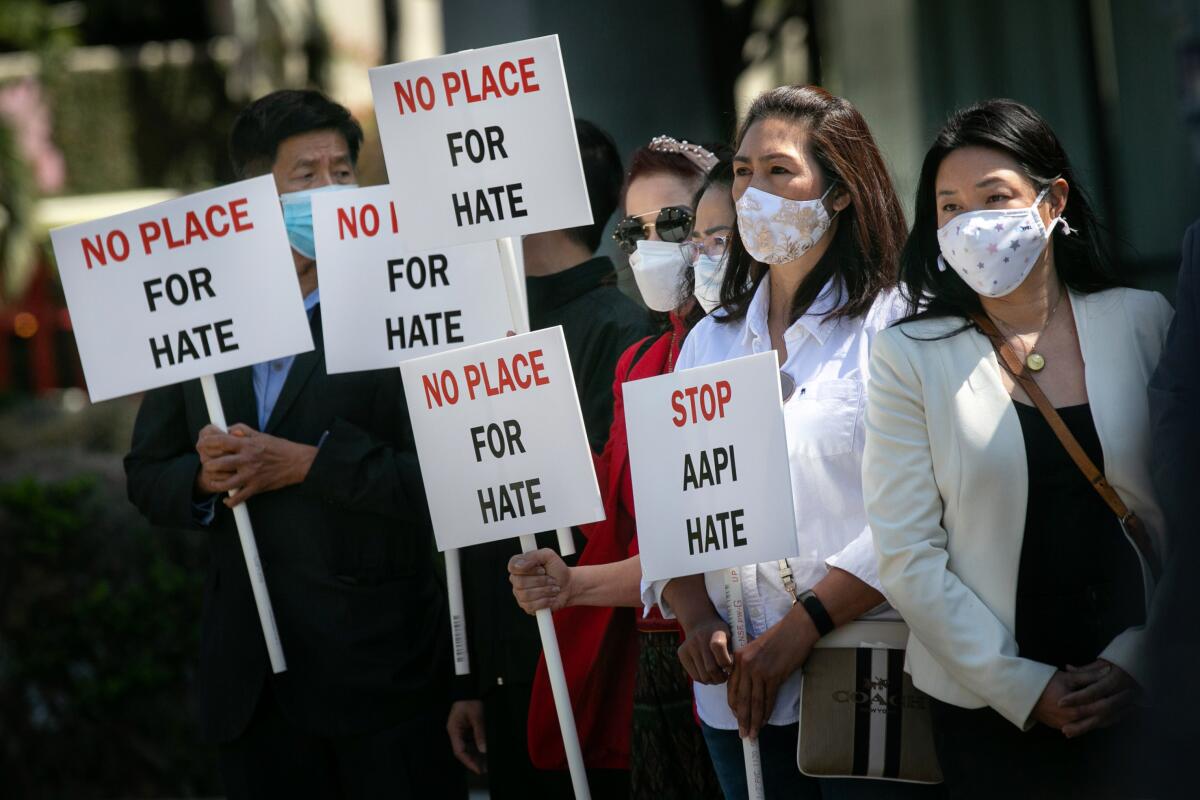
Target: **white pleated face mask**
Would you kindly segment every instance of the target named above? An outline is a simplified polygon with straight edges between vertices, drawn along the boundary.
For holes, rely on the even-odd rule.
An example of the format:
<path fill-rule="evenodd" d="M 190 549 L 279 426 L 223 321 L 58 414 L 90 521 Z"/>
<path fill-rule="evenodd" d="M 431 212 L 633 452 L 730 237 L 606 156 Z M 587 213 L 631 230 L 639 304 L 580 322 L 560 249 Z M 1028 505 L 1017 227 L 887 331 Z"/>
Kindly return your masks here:
<path fill-rule="evenodd" d="M 793 200 L 749 187 L 736 203 L 739 235 L 747 252 L 755 259 L 764 264 L 781 264 L 796 260 L 817 244 L 829 229 L 832 219 L 823 202 L 829 188 L 819 199 L 801 201 Z"/>
<path fill-rule="evenodd" d="M 1039 194 L 1033 205 L 1026 208 L 982 210 L 959 214 L 936 232 L 940 249 L 939 268 L 944 270 L 948 263 L 972 289 L 982 295 L 993 298 L 1005 296 L 1018 288 L 1029 274 L 1048 242 L 1055 226 L 1061 221 L 1066 234 L 1072 231 L 1063 216 L 1056 217 L 1048 226 L 1043 223 L 1038 207 L 1048 191 L 1048 187 Z"/>
<path fill-rule="evenodd" d="M 647 240 L 639 240 L 636 245 L 636 251 L 630 256 L 629 263 L 639 290 L 647 307 L 655 311 L 666 312 L 674 309 L 682 302 L 684 277 L 687 264 L 684 249 L 680 244 Z"/>
<path fill-rule="evenodd" d="M 693 265 L 694 275 L 694 295 L 705 312 L 710 313 L 720 305 L 720 292 L 728 261 L 728 257 L 715 258 L 706 254 L 702 253 L 696 259 Z"/>

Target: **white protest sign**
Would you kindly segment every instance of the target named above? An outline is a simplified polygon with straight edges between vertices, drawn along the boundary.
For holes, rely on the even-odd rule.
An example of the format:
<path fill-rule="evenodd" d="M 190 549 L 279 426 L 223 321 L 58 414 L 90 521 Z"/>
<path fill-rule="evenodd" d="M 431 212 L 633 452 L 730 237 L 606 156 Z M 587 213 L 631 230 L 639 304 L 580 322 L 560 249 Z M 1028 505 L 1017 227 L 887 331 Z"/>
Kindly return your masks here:
<path fill-rule="evenodd" d="M 314 233 L 320 273 L 322 316 L 326 364 L 330 373 L 357 371 L 392 367 L 409 358 L 501 338 L 513 327 L 507 303 L 499 253 L 493 242 L 415 251 L 406 247 L 398 233 L 398 215 L 390 187 L 381 186 L 313 195 Z"/>
<path fill-rule="evenodd" d="M 273 178 L 262 176 L 107 218 L 51 231 L 51 238 L 91 399 L 96 402 L 311 350 L 313 345 Z"/>
<path fill-rule="evenodd" d="M 623 384 L 624 406 L 643 575 L 647 582 L 797 556 L 798 551 L 778 367 L 772 351 Z"/>
<path fill-rule="evenodd" d="M 604 514 L 561 326 L 406 361 L 400 365 L 428 502 L 439 551 L 596 521 Z"/>
<path fill-rule="evenodd" d="M 591 224 L 592 220 L 557 35 L 371 69 L 370 80 L 387 169 L 392 181 L 406 190 L 395 194 L 402 237 L 411 248 L 441 247 Z"/>

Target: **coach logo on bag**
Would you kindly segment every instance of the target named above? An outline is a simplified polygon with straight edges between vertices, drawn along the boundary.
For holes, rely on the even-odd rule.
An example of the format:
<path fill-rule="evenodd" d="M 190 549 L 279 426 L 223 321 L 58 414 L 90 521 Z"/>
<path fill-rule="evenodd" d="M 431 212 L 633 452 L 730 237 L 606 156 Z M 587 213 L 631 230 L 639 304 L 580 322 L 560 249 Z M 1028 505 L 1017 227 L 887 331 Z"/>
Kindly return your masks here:
<path fill-rule="evenodd" d="M 924 710 L 927 706 L 924 695 L 905 693 L 902 685 L 890 692 L 891 682 L 886 678 L 873 678 L 863 683 L 857 690 L 838 689 L 832 692 L 831 696 L 835 703 L 869 704 L 870 714 L 880 713 L 884 714 L 899 708 L 920 709 Z"/>

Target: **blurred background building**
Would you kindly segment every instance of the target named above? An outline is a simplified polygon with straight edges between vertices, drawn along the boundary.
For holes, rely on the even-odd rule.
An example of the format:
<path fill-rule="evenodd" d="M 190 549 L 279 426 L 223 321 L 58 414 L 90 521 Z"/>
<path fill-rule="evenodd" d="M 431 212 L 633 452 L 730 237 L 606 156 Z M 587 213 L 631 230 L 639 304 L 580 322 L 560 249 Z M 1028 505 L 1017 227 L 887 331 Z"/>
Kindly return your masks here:
<path fill-rule="evenodd" d="M 729 140 L 740 110 L 760 91 L 783 83 L 820 83 L 862 109 L 885 152 L 908 209 L 924 149 L 950 110 L 980 99 L 1008 95 L 1042 111 L 1061 136 L 1105 219 L 1126 279 L 1171 295 L 1182 232 L 1200 213 L 1200 0 L 604 0 L 9 0 L 0 0 L 0 796 L 189 796 L 216 791 L 211 756 L 193 744 L 188 696 L 204 543 L 192 537 L 156 537 L 124 503 L 120 462 L 136 400 L 88 405 L 46 233 L 52 227 L 108 215 L 230 180 L 224 142 L 230 121 L 243 103 L 274 88 L 316 86 L 350 106 L 369 132 L 360 167 L 364 184 L 385 182 L 366 72 L 372 66 L 554 33 L 559 34 L 575 112 L 611 131 L 625 155 L 660 132 L 702 143 Z"/>

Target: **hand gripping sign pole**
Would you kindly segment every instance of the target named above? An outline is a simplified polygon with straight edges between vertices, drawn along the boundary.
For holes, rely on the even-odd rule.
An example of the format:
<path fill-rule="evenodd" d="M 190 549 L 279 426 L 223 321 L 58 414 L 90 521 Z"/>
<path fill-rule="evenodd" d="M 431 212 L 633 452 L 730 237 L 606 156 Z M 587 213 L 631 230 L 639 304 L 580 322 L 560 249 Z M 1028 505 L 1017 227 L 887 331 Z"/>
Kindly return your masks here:
<path fill-rule="evenodd" d="M 255 537 L 246 503 L 241 503 L 233 507 L 234 518 L 245 561 L 273 672 L 277 674 L 285 671 L 287 667 L 259 555 Z M 223 432 L 228 432 L 228 427 L 218 391 L 215 375 L 200 376 L 201 387 L 211 423 Z M 229 495 L 233 496 L 234 492 L 230 490 Z"/>
<path fill-rule="evenodd" d="M 733 637 L 733 648 L 735 652 L 744 648 L 748 643 L 748 638 L 743 605 L 743 596 L 739 568 L 735 567 L 725 570 L 724 587 L 727 611 Z M 744 738 L 742 741 L 749 800 L 764 800 L 765 796 L 762 771 L 760 746 L 758 739 Z"/>

